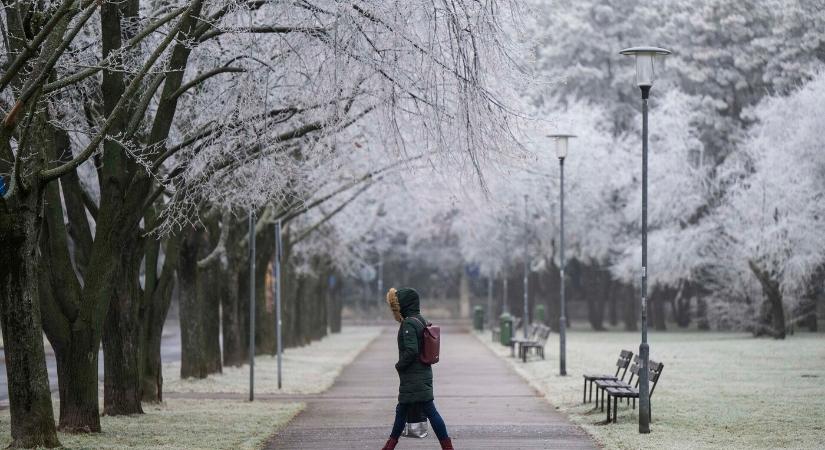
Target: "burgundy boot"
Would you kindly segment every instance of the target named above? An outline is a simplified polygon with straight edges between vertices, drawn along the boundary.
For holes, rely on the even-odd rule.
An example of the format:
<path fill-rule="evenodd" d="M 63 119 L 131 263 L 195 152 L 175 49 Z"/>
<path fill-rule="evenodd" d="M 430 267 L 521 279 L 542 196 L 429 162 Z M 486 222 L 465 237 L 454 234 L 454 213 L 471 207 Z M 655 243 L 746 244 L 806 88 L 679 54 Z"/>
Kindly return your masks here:
<path fill-rule="evenodd" d="M 454 450 L 452 443 L 450 438 L 446 438 L 444 439 L 439 441 L 441 446 L 441 450 Z"/>
<path fill-rule="evenodd" d="M 394 450 L 398 442 L 398 438 L 396 438 L 390 437 L 382 449 L 383 450 Z"/>

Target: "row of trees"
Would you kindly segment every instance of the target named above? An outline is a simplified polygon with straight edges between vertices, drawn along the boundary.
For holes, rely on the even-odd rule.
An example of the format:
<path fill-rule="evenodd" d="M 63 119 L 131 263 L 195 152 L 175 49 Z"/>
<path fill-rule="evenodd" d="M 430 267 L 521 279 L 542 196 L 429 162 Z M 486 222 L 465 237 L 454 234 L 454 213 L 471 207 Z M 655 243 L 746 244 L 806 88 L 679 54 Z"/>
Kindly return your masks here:
<path fill-rule="evenodd" d="M 0 81 L 0 174 L 6 187 L 0 201 L 0 310 L 10 398 L 12 447 L 58 446 L 41 334 L 45 332 L 57 359 L 60 406 L 58 428 L 71 432 L 100 432 L 98 397 L 98 349 L 104 352 L 104 414 L 140 414 L 141 402 L 162 400 L 160 337 L 175 283 L 181 288 L 182 376 L 204 376 L 226 364 L 241 364 L 247 357 L 248 258 L 247 213 L 253 211 L 258 242 L 257 307 L 261 323 L 271 323 L 273 312 L 266 300 L 266 270 L 274 250 L 271 225 L 280 220 L 286 227 L 285 342 L 296 346 L 326 333 L 329 309 L 323 302 L 329 273 L 352 270 L 366 244 L 351 230 L 335 233 L 331 221 L 367 191 L 412 165 L 446 162 L 457 167 L 476 167 L 486 157 L 515 147 L 511 84 L 522 75 L 513 61 L 521 46 L 511 35 L 519 16 L 518 4 L 505 1 L 355 1 L 184 0 L 171 2 L 90 0 L 24 1 L 3 2 L 1 30 L 4 48 Z M 272 351 L 272 327 L 260 326 L 256 341 L 258 352 Z M 367 208 L 354 213 L 366 223 L 374 210 Z"/>
<path fill-rule="evenodd" d="M 529 260 L 537 301 L 557 309 L 559 169 L 549 132 L 577 133 L 566 161 L 566 205 L 567 255 L 584 276 L 568 271 L 571 300 L 586 300 L 594 328 L 602 327 L 600 313 L 613 295 L 620 297 L 617 317 L 626 310 L 628 328 L 636 327 L 636 290 L 640 279 L 641 187 L 640 103 L 631 60 L 617 54 L 623 48 L 650 42 L 675 52 L 659 67 L 651 101 L 651 131 L 649 233 L 652 315 L 661 329 L 669 318 L 685 327 L 695 320 L 701 327 L 730 328 L 781 338 L 794 323 L 816 328 L 816 304 L 823 302 L 825 244 L 820 229 L 824 211 L 822 101 L 825 90 L 825 8 L 820 0 L 731 2 L 720 0 L 660 1 L 596 0 L 580 2 L 534 0 L 526 29 L 534 38 L 536 76 L 550 84 L 529 84 L 520 91 L 540 120 L 532 123 L 522 142 L 530 151 L 483 164 L 485 192 L 470 191 L 462 174 L 433 173 L 399 186 L 397 195 L 383 192 L 374 197 L 398 199 L 382 229 L 371 234 L 378 247 L 392 245 L 397 258 L 458 274 L 464 264 L 479 264 L 483 275 L 495 278 L 498 299 L 503 279 L 509 279 L 510 299 L 519 302 L 523 262 Z M 401 214 L 405 223 L 391 223 Z"/>

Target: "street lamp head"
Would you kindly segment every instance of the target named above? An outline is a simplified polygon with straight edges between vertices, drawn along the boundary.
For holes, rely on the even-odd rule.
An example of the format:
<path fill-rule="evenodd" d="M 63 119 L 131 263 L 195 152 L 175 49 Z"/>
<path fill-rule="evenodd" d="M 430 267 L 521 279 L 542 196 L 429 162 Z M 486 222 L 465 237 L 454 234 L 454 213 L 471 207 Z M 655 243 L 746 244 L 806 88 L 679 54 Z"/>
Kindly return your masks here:
<path fill-rule="evenodd" d="M 551 134 L 547 136 L 555 140 L 556 144 L 556 153 L 558 158 L 562 159 L 566 158 L 568 151 L 568 139 L 577 137 L 576 135 L 568 134 Z"/>
<path fill-rule="evenodd" d="M 620 51 L 620 54 L 628 56 L 635 56 L 636 64 L 636 79 L 637 85 L 641 88 L 651 88 L 655 77 L 654 70 L 654 61 L 657 56 L 665 56 L 672 53 L 664 48 L 642 46 L 629 48 Z"/>

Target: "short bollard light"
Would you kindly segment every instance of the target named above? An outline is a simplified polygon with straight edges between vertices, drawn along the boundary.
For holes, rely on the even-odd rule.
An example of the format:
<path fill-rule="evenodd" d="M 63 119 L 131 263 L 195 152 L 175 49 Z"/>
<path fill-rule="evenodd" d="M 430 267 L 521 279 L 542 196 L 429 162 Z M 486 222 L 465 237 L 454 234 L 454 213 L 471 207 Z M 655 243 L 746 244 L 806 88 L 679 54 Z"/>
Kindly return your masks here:
<path fill-rule="evenodd" d="M 512 338 L 513 330 L 513 320 L 511 314 L 504 312 L 500 317 L 500 342 L 502 345 L 509 346 Z"/>
<path fill-rule="evenodd" d="M 484 327 L 484 310 L 482 306 L 474 306 L 473 316 L 474 320 L 473 322 L 475 330 L 479 332 L 483 331 Z"/>

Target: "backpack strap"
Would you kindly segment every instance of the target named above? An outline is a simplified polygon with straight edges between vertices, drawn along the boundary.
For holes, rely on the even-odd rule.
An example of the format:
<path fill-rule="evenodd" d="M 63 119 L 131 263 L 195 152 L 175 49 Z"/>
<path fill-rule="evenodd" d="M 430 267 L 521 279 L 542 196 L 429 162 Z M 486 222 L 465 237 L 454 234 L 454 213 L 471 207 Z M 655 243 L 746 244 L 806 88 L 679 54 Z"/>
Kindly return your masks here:
<path fill-rule="evenodd" d="M 419 316 L 414 316 L 414 317 L 418 322 L 422 324 L 423 328 L 427 328 L 428 324 Z"/>

